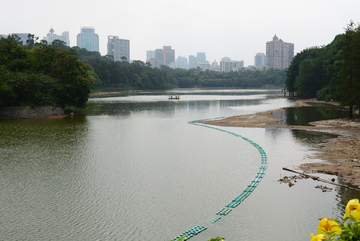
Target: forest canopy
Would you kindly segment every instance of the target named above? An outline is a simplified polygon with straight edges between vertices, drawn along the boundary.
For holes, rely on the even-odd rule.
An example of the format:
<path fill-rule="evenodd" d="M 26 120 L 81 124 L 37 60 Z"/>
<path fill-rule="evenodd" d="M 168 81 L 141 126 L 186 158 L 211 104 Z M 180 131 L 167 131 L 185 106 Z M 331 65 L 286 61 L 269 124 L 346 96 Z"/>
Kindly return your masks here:
<path fill-rule="evenodd" d="M 360 24 L 355 25 L 352 21 L 345 30 L 344 34 L 337 35 L 331 43 L 325 46 L 308 48 L 299 53 L 293 58 L 292 62 L 287 71 L 287 77 L 285 81 L 286 86 L 289 92 L 296 92 L 297 96 L 310 97 L 315 97 L 319 100 L 332 101 L 338 101 L 345 105 L 349 106 L 349 117 L 352 118 L 354 108 L 359 110 L 360 104 Z"/>
<path fill-rule="evenodd" d="M 35 44 L 33 41 L 24 46 L 20 45 L 17 36 L 10 36 L 7 38 L 1 38 L 0 43 L 0 106 L 3 105 L 7 106 L 12 105 L 28 105 L 32 106 L 45 105 L 50 105 L 71 106 L 82 108 L 86 107 L 86 103 L 88 99 L 90 91 L 90 81 L 88 68 L 85 64 L 78 60 L 77 56 L 71 51 L 46 45 L 46 43 Z"/>

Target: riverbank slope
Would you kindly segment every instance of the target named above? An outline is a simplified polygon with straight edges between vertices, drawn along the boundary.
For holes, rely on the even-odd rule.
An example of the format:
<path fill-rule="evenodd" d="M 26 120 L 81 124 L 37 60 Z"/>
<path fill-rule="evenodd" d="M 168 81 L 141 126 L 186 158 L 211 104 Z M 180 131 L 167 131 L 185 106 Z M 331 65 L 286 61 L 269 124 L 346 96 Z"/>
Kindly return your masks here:
<path fill-rule="evenodd" d="M 356 186 L 360 186 L 360 124 L 359 119 L 352 120 L 346 119 L 339 119 L 311 122 L 312 126 L 279 125 L 267 124 L 281 121 L 283 120 L 272 117 L 272 112 L 281 111 L 284 109 L 280 109 L 276 110 L 253 114 L 230 117 L 218 120 L 201 121 L 202 124 L 237 127 L 264 128 L 279 128 L 298 129 L 312 131 L 317 131 L 331 133 L 339 135 L 337 138 L 330 139 L 323 143 L 321 148 L 319 147 L 318 152 L 309 158 L 324 160 L 323 162 L 303 163 L 300 167 L 305 173 L 326 173 L 336 175 L 338 176 L 340 181 L 346 183 L 351 184 Z M 325 103 L 314 99 L 308 100 L 297 100 L 298 106 L 308 106 L 312 103 Z M 339 105 L 338 103 L 329 103 L 327 101 L 326 104 Z"/>

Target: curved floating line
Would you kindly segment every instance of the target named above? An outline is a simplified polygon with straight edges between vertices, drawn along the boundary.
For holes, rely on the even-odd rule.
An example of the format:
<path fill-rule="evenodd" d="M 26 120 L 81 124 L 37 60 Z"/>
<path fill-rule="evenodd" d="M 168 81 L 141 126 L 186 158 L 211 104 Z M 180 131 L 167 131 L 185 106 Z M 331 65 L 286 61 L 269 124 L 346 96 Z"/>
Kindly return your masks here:
<path fill-rule="evenodd" d="M 252 180 L 249 184 L 243 191 L 243 192 L 232 200 L 216 213 L 216 217 L 211 219 L 210 223 L 214 223 L 220 219 L 221 219 L 221 216 L 225 216 L 231 212 L 233 208 L 236 208 L 240 204 L 253 192 L 260 182 L 264 176 L 266 172 L 267 166 L 267 157 L 266 153 L 261 146 L 249 139 L 238 134 L 215 127 L 203 124 L 197 122 L 210 120 L 221 119 L 225 117 L 219 117 L 217 118 L 206 119 L 190 121 L 187 123 L 200 126 L 221 131 L 239 137 L 253 145 L 259 152 L 261 156 L 261 166 L 260 166 L 256 176 Z M 204 226 L 196 226 L 170 240 L 173 241 L 177 241 L 181 237 L 185 236 L 185 240 L 187 240 L 208 228 Z"/>

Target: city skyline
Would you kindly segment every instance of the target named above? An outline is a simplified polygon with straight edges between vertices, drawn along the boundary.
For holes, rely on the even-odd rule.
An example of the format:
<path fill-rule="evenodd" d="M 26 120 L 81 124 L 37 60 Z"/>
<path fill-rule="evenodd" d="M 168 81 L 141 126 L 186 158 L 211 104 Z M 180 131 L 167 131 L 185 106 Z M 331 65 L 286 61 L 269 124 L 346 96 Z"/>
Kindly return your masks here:
<path fill-rule="evenodd" d="M 59 33 L 69 31 L 71 47 L 76 45 L 76 37 L 81 27 L 86 26 L 93 26 L 99 36 L 99 50 L 102 56 L 107 54 L 107 44 L 108 36 L 115 35 L 122 39 L 128 39 L 131 43 L 130 55 L 132 60 L 146 61 L 146 51 L 163 46 L 172 46 L 176 51 L 176 55 L 188 56 L 198 52 L 205 52 L 209 62 L 219 61 L 226 56 L 236 60 L 243 60 L 245 65 L 253 65 L 256 53 L 261 52 L 266 53 L 266 42 L 275 34 L 288 42 L 295 43 L 294 55 L 309 47 L 329 44 L 337 34 L 343 33 L 350 21 L 360 22 L 360 16 L 357 11 L 360 7 L 360 0 L 346 0 L 341 3 L 334 0 L 305 1 L 299 2 L 274 0 L 270 2 L 262 0 L 256 2 L 242 1 L 229 1 L 225 4 L 200 0 L 196 1 L 185 0 L 181 2 L 160 0 L 148 1 L 139 0 L 124 2 L 105 0 L 100 3 L 96 1 L 76 1 L 64 0 L 59 6 L 49 6 L 45 0 L 36 0 L 32 2 L 21 0 L 19 1 L 6 1 L 2 6 L 6 9 L 0 16 L 0 21 L 7 23 L 0 26 L 0 34 L 19 33 L 32 33 L 40 39 L 48 33 L 51 27 Z M 119 16 L 117 9 L 126 9 Z M 54 18 L 55 14 L 61 14 L 62 17 Z M 28 18 L 29 11 L 32 17 Z"/>

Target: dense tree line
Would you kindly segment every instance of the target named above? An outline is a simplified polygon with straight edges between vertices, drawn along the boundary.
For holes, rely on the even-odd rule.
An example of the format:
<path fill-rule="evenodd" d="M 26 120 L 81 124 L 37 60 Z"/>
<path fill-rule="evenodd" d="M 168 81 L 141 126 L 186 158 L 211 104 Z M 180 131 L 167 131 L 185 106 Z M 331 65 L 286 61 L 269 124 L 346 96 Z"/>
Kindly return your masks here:
<path fill-rule="evenodd" d="M 90 66 L 92 66 L 88 68 L 96 74 L 91 82 L 91 87 L 93 91 L 111 90 L 130 89 L 172 89 L 177 83 L 170 79 L 166 72 L 161 69 L 152 69 L 150 64 L 146 64 L 141 61 L 134 61 L 130 63 L 124 58 L 120 61 L 114 61 L 113 56 L 109 55 L 101 56 L 99 52 L 87 51 L 76 46 L 71 48 L 70 48 L 78 57 L 81 61 Z M 57 41 L 56 45 L 61 48 L 65 49 L 70 49 L 61 41 Z"/>
<path fill-rule="evenodd" d="M 306 49 L 299 53 L 293 58 L 292 62 L 287 71 L 286 86 L 289 92 L 296 92 L 298 96 L 302 96 L 315 97 L 319 100 L 324 100 L 328 101 L 332 100 L 339 101 L 343 104 L 350 106 L 350 117 L 352 117 L 353 107 L 359 110 L 360 101 L 360 24 L 356 27 L 352 22 L 347 28 L 345 34 L 337 35 L 331 43 L 322 47 L 315 47 Z"/>
<path fill-rule="evenodd" d="M 340 51 L 342 47 L 342 43 L 343 35 L 338 35 L 331 43 L 323 47 L 314 47 L 306 49 L 296 55 L 293 59 L 291 64 L 288 69 L 286 81 L 285 81 L 288 91 L 295 92 L 300 96 L 319 97 L 317 98 L 325 100 L 326 96 L 329 99 L 336 98 L 336 81 L 340 66 L 342 59 L 341 61 Z"/>
<path fill-rule="evenodd" d="M 337 82 L 338 86 L 337 89 L 339 92 L 340 98 L 340 102 L 345 105 L 349 106 L 349 110 L 350 118 L 352 118 L 353 108 L 360 110 L 360 24 L 356 27 L 352 21 L 348 27 L 347 27 L 345 35 L 343 39 L 343 46 L 341 54 L 342 62 L 340 66 L 340 70 L 338 75 Z"/>
<path fill-rule="evenodd" d="M 130 63 L 124 59 L 117 61 L 110 55 L 101 56 L 99 52 L 93 52 L 77 47 L 69 48 L 63 41 L 55 40 L 49 46 L 45 40 L 38 42 L 38 38 L 30 34 L 25 44 L 20 42 L 18 36 L 11 36 L 1 39 L 0 49 L 1 53 L 0 66 L 0 105 L 43 105 L 47 104 L 60 105 L 70 105 L 78 107 L 85 107 L 91 86 L 93 92 L 129 89 L 170 89 L 176 87 L 184 88 L 199 87 L 225 87 L 240 88 L 283 87 L 286 76 L 286 70 L 249 71 L 223 73 L 207 70 L 203 72 L 200 68 L 194 69 L 172 69 L 166 66 L 158 68 L 152 68 L 150 64 L 139 61 L 134 61 Z"/>
<path fill-rule="evenodd" d="M 227 73 L 207 70 L 202 72 L 199 68 L 197 69 L 191 69 L 187 70 L 183 69 L 171 69 L 167 67 L 163 66 L 162 68 L 166 69 L 169 75 L 177 81 L 180 88 L 201 87 L 220 87 L 243 88 L 277 87 L 283 87 L 286 76 L 286 70 L 278 70 L 272 69 L 264 71 L 260 71 L 258 70 L 254 71 L 250 70 L 240 71 L 232 71 Z"/>
<path fill-rule="evenodd" d="M 73 51 L 61 49 L 46 45 L 46 42 L 35 43 L 37 39 L 30 35 L 25 46 L 21 45 L 17 36 L 10 36 L 7 38 L 1 38 L 0 43 L 0 105 L 29 105 L 33 106 L 42 105 L 50 105 L 73 106 L 82 108 L 85 107 L 90 91 L 90 83 L 89 72 L 87 66 L 79 60 Z"/>
<path fill-rule="evenodd" d="M 172 69 L 166 66 L 162 66 L 159 68 L 152 68 L 150 64 L 139 61 L 134 61 L 130 63 L 124 59 L 121 61 L 114 61 L 113 56 L 109 55 L 101 56 L 99 52 L 93 52 L 77 47 L 70 48 L 75 52 L 80 60 L 92 66 L 95 72 L 99 76 L 99 81 L 92 83 L 92 89 L 96 91 L 104 89 L 108 90 L 121 88 L 148 89 L 170 89 L 176 87 L 182 88 L 201 87 L 234 87 L 249 88 L 272 87 L 283 87 L 286 76 L 286 71 L 273 69 L 265 71 L 253 71 L 249 70 L 241 72 L 233 72 L 225 73 L 207 70 L 203 72 L 200 68 L 194 69 Z M 59 41 L 55 44 L 62 48 L 69 48 Z"/>

